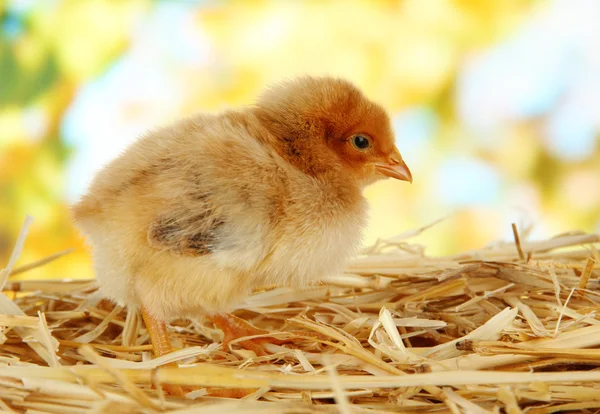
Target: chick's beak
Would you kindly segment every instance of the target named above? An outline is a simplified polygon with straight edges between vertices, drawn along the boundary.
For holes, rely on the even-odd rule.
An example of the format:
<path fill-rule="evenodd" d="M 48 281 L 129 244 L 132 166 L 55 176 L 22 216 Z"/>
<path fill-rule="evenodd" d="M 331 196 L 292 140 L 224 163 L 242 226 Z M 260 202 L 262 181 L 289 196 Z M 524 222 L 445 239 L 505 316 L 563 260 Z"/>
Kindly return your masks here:
<path fill-rule="evenodd" d="M 378 172 L 389 177 L 404 181 L 412 182 L 413 180 L 412 175 L 410 170 L 406 164 L 402 159 L 398 151 L 394 151 L 394 153 L 389 157 L 387 162 L 380 163 L 376 163 L 375 167 Z"/>

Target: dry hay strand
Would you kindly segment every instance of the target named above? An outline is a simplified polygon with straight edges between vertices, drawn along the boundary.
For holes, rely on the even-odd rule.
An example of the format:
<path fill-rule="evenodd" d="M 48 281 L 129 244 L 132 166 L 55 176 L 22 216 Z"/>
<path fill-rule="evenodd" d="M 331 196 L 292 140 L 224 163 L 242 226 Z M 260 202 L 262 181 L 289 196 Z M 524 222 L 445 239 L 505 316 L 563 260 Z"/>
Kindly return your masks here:
<path fill-rule="evenodd" d="M 525 242 L 514 227 L 515 243 L 495 243 L 484 248 L 449 257 L 427 257 L 422 247 L 406 242 L 425 228 L 371 246 L 350 263 L 345 274 L 330 278 L 324 284 L 300 291 L 282 287 L 265 287 L 256 291 L 235 314 L 256 326 L 295 341 L 286 345 L 265 345 L 270 354 L 260 357 L 232 343 L 228 349 L 221 348 L 222 333 L 206 320 L 171 321 L 170 329 L 176 352 L 154 359 L 142 319 L 136 309 L 123 309 L 100 298 L 92 280 L 7 281 L 24 241 L 29 220 L 22 230 L 9 265 L 0 274 L 4 294 L 0 298 L 0 411 L 44 413 L 116 412 L 123 413 L 379 413 L 503 413 L 598 412 L 600 408 L 600 295 L 597 288 L 600 276 L 599 235 L 572 233 L 541 241 Z M 247 395 L 239 400 L 207 397 L 207 387 L 248 388 Z M 193 388 L 184 399 L 165 395 L 160 384 L 179 384 Z M 19 268 L 29 270 L 58 256 Z"/>

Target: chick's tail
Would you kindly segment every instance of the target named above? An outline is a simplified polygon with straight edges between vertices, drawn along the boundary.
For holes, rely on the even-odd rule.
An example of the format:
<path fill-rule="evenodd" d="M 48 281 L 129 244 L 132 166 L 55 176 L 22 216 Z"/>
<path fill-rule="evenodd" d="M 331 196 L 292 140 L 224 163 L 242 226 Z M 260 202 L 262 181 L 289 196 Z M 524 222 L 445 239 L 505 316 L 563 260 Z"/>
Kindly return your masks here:
<path fill-rule="evenodd" d="M 97 215 L 101 213 L 102 209 L 100 204 L 95 198 L 88 195 L 84 195 L 78 202 L 72 206 L 70 210 L 72 215 L 76 222 L 82 223 Z"/>

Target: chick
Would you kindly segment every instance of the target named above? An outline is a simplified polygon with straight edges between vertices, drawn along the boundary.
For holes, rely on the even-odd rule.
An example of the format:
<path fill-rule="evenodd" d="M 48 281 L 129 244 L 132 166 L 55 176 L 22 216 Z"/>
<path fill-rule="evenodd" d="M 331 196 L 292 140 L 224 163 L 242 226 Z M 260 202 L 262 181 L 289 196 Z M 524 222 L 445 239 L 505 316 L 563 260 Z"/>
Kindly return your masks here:
<path fill-rule="evenodd" d="M 96 275 L 102 293 L 120 305 L 140 307 L 157 356 L 171 352 L 164 322 L 174 318 L 192 318 L 207 314 L 226 333 L 226 341 L 252 333 L 251 328 L 228 313 L 258 286 L 274 284 L 301 287 L 343 270 L 344 263 L 358 249 L 367 217 L 367 203 L 361 192 L 365 186 L 386 177 L 412 182 L 412 177 L 396 146 L 388 115 L 380 106 L 369 100 L 350 82 L 332 78 L 301 77 L 275 86 L 265 91 L 254 105 L 217 114 L 199 114 L 146 134 L 98 173 L 86 194 L 73 208 L 75 220 L 91 247 Z"/>

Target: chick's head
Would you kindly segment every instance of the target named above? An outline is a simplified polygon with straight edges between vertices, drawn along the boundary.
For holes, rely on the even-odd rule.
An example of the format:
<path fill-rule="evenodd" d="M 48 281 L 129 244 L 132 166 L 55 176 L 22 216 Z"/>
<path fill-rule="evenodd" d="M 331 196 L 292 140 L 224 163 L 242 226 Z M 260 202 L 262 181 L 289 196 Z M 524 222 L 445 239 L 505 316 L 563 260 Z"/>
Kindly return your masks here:
<path fill-rule="evenodd" d="M 257 102 L 255 109 L 258 117 L 274 139 L 273 144 L 280 155 L 307 174 L 314 176 L 330 173 L 340 173 L 364 186 L 386 177 L 412 182 L 412 175 L 395 144 L 394 136 L 389 117 L 382 107 L 366 98 L 358 88 L 344 80 L 327 77 L 304 77 L 280 84 L 266 91 Z"/>

